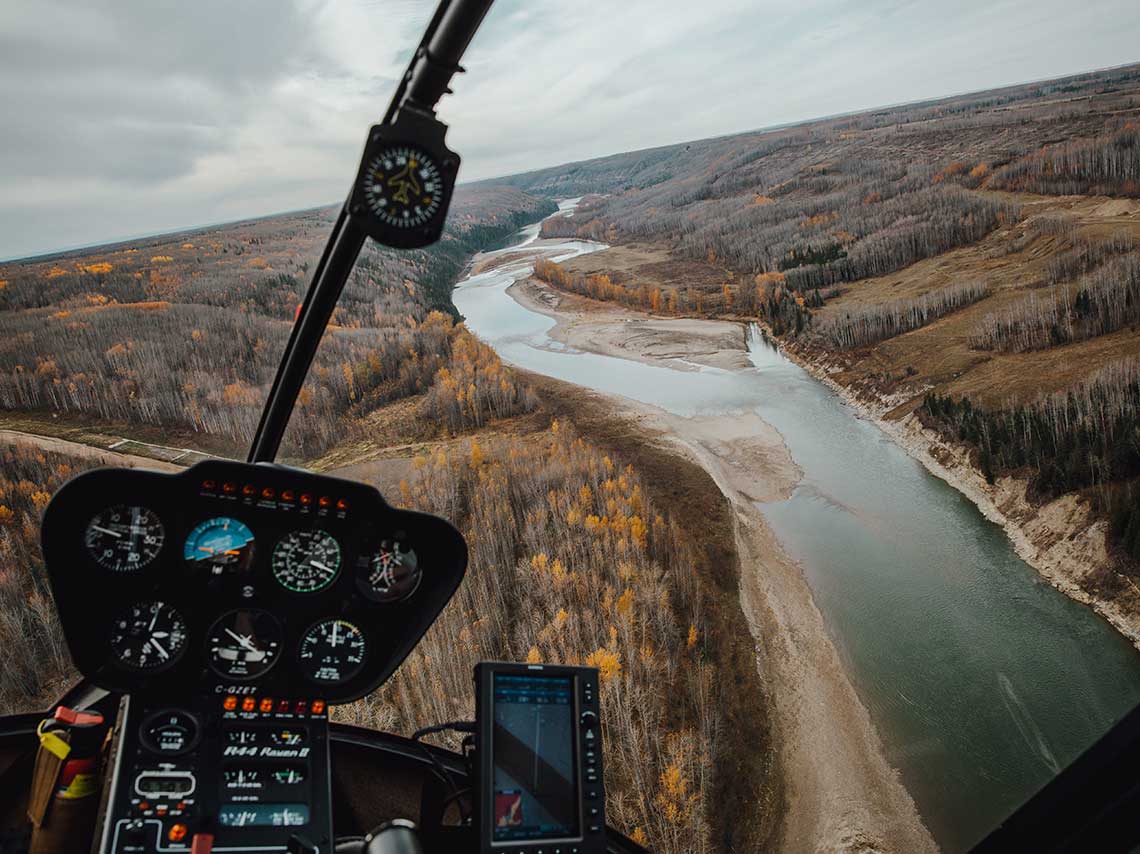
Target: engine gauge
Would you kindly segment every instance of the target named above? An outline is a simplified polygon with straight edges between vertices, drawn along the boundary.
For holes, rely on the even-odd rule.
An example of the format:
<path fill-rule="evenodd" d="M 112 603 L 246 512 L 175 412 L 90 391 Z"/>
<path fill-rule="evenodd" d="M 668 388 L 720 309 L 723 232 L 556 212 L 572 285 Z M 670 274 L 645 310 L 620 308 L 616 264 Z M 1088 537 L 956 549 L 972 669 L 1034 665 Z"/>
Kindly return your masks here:
<path fill-rule="evenodd" d="M 391 228 L 408 229 L 424 226 L 439 212 L 443 203 L 444 184 L 439 167 L 432 156 L 418 146 L 401 143 L 396 143 L 378 150 L 367 162 L 366 168 L 362 171 L 360 187 L 365 204 L 376 218 Z"/>
<path fill-rule="evenodd" d="M 198 720 L 190 713 L 181 709 L 166 709 L 154 713 L 142 723 L 139 733 L 140 740 L 146 748 L 152 752 L 163 755 L 180 755 L 187 752 L 195 746 L 199 740 L 200 730 Z"/>
<path fill-rule="evenodd" d="M 234 610 L 225 614 L 214 623 L 209 632 L 208 641 L 210 664 L 216 672 L 225 677 L 236 679 L 249 679 L 257 677 L 268 671 L 277 660 L 282 639 L 282 633 L 279 623 L 273 615 L 264 610 Z"/>
<path fill-rule="evenodd" d="M 85 531 L 85 544 L 93 560 L 104 568 L 116 572 L 132 572 L 143 568 L 153 561 L 161 550 L 165 539 L 165 529 L 160 519 L 153 511 L 140 506 L 114 505 L 103 510 L 90 520 Z"/>
<path fill-rule="evenodd" d="M 302 783 L 306 778 L 305 773 L 305 769 L 300 767 L 286 767 L 273 770 L 273 779 L 277 784 L 284 785 L 296 785 Z"/>
<path fill-rule="evenodd" d="M 187 637 L 186 623 L 180 613 L 170 605 L 158 601 L 135 603 L 117 616 L 111 625 L 110 642 L 111 649 L 118 663 L 129 669 L 140 671 L 157 671 L 173 664 L 180 658 L 185 649 Z"/>
<path fill-rule="evenodd" d="M 358 585 L 364 595 L 377 602 L 393 602 L 406 598 L 415 592 L 423 576 L 415 551 L 405 546 L 398 540 L 383 540 L 358 577 Z"/>
<path fill-rule="evenodd" d="M 184 559 L 197 567 L 209 567 L 211 574 L 219 575 L 225 572 L 235 572 L 249 568 L 253 558 L 254 537 L 252 531 L 242 521 L 229 517 L 215 517 L 202 522 L 193 529 L 187 538 L 184 548 Z"/>
<path fill-rule="evenodd" d="M 328 619 L 312 625 L 305 633 L 300 643 L 298 656 L 301 672 L 310 679 L 318 683 L 331 684 L 343 683 L 357 674 L 363 666 L 366 650 L 365 638 L 362 631 L 352 623 L 341 619 Z"/>
<path fill-rule="evenodd" d="M 316 592 L 325 588 L 337 577 L 341 564 L 341 550 L 338 542 L 330 533 L 318 530 L 302 530 L 289 533 L 277 543 L 272 556 L 272 572 L 277 581 L 288 590 L 299 593 Z"/>

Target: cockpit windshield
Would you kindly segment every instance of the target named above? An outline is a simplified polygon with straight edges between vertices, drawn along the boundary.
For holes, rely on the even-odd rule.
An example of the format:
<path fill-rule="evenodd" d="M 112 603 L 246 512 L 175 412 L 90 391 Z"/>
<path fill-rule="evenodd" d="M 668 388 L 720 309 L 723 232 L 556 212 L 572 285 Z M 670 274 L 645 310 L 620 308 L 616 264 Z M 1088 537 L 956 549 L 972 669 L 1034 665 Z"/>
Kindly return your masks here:
<path fill-rule="evenodd" d="M 1125 4 L 1011 6 L 951 15 L 926 0 L 876 14 L 844 0 L 810 12 L 716 0 L 711 4 L 495 4 L 463 60 L 440 81 L 438 113 L 413 98 L 381 120 L 435 11 L 434 3 L 358 2 L 95 6 L 19 4 L 0 15 L 6 136 L 0 178 L 0 650 L 0 715 L 45 710 L 78 679 L 44 569 L 38 523 L 53 494 L 76 474 L 107 465 L 183 474 L 190 465 L 248 458 L 314 298 L 309 286 L 341 258 L 348 266 L 280 439 L 276 462 L 377 488 L 389 507 L 439 515 L 467 538 L 468 574 L 421 640 L 372 694 L 331 708 L 330 720 L 403 735 L 473 715 L 475 664 L 495 660 L 596 668 L 606 756 L 605 822 L 650 851 L 970 850 L 1140 704 L 1140 16 Z M 344 612 L 306 626 L 299 646 L 285 644 L 274 616 L 251 606 L 210 627 L 211 665 L 238 681 L 294 666 L 316 685 L 352 684 L 379 669 L 351 607 L 380 607 L 396 627 L 408 596 L 434 588 L 438 537 L 408 523 L 359 532 L 347 494 L 218 479 L 202 495 L 267 503 L 335 521 L 266 542 L 242 514 L 210 510 L 181 528 L 125 493 L 91 516 L 77 549 L 114 580 L 170 556 L 237 591 L 257 560 L 291 596 L 325 596 L 347 577 Z M 574 730 L 572 676 L 495 675 L 494 841 L 523 844 L 584 832 L 572 744 L 540 745 L 539 731 Z M 189 632 L 162 602 L 125 602 L 110 647 L 141 674 L 177 655 Z M 274 822 L 310 807 L 284 802 L 217 820 Z M 372 223 L 330 248 L 324 245 L 354 218 Z M 462 735 L 432 736 L 455 752 Z"/>

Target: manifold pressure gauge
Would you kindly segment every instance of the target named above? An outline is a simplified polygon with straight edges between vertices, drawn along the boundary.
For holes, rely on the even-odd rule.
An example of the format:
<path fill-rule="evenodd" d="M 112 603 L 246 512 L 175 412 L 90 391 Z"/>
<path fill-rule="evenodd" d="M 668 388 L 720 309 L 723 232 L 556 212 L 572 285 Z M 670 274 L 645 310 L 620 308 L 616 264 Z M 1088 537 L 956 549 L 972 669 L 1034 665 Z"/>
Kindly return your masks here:
<path fill-rule="evenodd" d="M 392 124 L 374 126 L 371 130 L 349 202 L 349 215 L 368 235 L 381 244 L 399 248 L 416 248 L 434 243 L 441 234 L 457 173 L 460 158 L 444 146 L 445 126 L 432 116 L 405 107 Z"/>

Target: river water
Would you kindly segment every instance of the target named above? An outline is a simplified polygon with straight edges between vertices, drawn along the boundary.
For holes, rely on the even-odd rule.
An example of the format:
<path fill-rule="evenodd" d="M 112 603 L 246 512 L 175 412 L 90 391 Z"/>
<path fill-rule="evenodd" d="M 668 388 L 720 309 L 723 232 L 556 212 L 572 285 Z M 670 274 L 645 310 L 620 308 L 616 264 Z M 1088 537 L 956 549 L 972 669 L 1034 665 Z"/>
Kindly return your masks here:
<path fill-rule="evenodd" d="M 553 319 L 521 307 L 505 290 L 529 272 L 533 257 L 461 281 L 452 297 L 471 329 L 514 365 L 603 392 L 620 395 L 684 416 L 753 411 L 779 430 L 804 476 L 788 500 L 757 505 L 785 549 L 800 563 L 860 697 L 871 713 L 887 752 L 935 839 L 948 851 L 965 850 L 1079 754 L 1140 700 L 1140 654 L 1102 619 L 1049 586 L 1017 556 L 1005 534 L 961 494 L 925 470 L 873 424 L 861 419 L 833 392 L 751 332 L 748 338 L 753 369 L 684 371 L 570 349 L 548 338 Z M 599 244 L 570 241 L 556 247 L 556 260 L 602 248 Z M 534 247 L 538 226 L 530 226 L 503 253 Z"/>

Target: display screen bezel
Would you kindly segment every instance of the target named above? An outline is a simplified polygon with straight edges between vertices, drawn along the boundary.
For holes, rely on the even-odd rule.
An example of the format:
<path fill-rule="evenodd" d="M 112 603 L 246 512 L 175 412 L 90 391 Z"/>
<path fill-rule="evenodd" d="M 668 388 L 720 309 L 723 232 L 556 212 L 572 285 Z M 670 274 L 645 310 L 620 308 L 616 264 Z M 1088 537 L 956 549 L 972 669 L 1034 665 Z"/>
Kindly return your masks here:
<path fill-rule="evenodd" d="M 481 805 L 482 829 L 482 844 L 493 849 L 502 849 L 584 841 L 585 819 L 583 812 L 583 780 L 580 755 L 579 708 L 580 678 L 575 668 L 543 665 L 481 664 L 479 717 L 481 742 L 480 757 L 480 775 L 485 796 Z M 494 783 L 495 775 L 495 747 L 493 734 L 496 707 L 495 694 L 495 679 L 500 676 L 524 677 L 565 681 L 569 684 L 571 694 L 570 711 L 571 753 L 573 764 L 573 805 L 576 823 L 576 833 L 556 836 L 552 835 L 510 839 L 495 839 Z"/>

